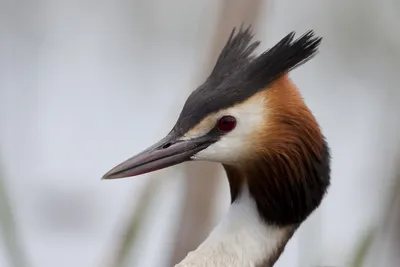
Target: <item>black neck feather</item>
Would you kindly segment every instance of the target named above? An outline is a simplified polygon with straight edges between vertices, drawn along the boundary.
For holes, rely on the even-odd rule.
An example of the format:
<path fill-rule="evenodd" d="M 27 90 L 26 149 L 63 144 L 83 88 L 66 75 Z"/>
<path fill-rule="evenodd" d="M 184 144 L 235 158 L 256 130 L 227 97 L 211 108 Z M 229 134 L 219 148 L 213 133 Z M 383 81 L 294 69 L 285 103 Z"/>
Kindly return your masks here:
<path fill-rule="evenodd" d="M 287 158 L 288 152 L 285 156 L 277 154 L 270 156 L 260 157 L 260 159 L 246 164 L 246 166 L 238 167 L 224 165 L 230 185 L 231 195 L 232 202 L 236 201 L 240 193 L 243 183 L 247 184 L 251 195 L 255 200 L 261 218 L 271 225 L 281 226 L 298 225 L 306 219 L 320 204 L 330 184 L 330 157 L 329 148 L 324 140 L 321 151 L 317 155 L 312 153 L 306 157 L 300 157 L 302 161 L 295 164 L 302 164 L 301 168 L 293 168 L 293 163 L 290 158 Z"/>

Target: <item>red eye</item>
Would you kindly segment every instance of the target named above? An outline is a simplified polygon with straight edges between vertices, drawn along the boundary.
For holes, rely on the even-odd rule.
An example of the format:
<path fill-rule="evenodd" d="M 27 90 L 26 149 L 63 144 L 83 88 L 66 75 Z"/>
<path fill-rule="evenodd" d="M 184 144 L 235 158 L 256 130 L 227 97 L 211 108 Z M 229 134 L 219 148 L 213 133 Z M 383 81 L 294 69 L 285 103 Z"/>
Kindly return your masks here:
<path fill-rule="evenodd" d="M 220 118 L 217 125 L 219 130 L 220 130 L 224 132 L 229 132 L 233 130 L 236 126 L 236 119 L 232 116 L 227 115 Z"/>

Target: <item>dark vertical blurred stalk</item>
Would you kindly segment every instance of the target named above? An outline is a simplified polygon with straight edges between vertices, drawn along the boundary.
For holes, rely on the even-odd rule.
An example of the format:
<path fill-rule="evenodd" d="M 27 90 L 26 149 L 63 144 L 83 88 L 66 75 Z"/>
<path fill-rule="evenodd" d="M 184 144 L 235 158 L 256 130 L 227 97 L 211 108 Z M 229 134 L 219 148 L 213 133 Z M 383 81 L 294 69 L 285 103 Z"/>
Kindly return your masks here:
<path fill-rule="evenodd" d="M 2 233 L 2 239 L 4 247 L 7 252 L 9 262 L 11 267 L 25 267 L 29 266 L 24 252 L 21 245 L 18 232 L 9 199 L 6 187 L 4 181 L 4 174 L 2 171 L 0 165 L 0 225 Z"/>
<path fill-rule="evenodd" d="M 180 221 L 176 235 L 171 262 L 168 266 L 172 266 L 182 260 L 188 253 L 196 248 L 206 237 L 210 229 L 210 221 L 218 192 L 217 188 L 220 166 L 213 164 L 202 162 L 197 162 L 193 164 L 186 164 L 184 168 L 184 179 L 185 185 L 184 206 L 181 214 Z M 243 23 L 253 23 L 257 17 L 257 13 L 260 8 L 261 0 L 250 0 L 246 1 L 238 0 L 224 0 L 221 4 L 219 19 L 215 32 L 207 66 L 201 71 L 204 77 L 210 72 L 220 51 L 225 43 L 234 26 L 239 26 Z"/>

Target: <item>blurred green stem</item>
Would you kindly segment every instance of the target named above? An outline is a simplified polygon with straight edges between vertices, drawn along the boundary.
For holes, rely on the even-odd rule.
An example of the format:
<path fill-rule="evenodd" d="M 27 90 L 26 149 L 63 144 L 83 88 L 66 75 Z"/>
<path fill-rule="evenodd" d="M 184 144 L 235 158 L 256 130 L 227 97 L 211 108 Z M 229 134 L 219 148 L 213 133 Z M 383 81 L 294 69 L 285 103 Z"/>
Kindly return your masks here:
<path fill-rule="evenodd" d="M 5 249 L 8 253 L 9 260 L 10 266 L 17 267 L 25 267 L 29 266 L 26 259 L 25 254 L 20 243 L 18 231 L 8 197 L 8 193 L 4 181 L 4 175 L 0 167 L 0 225 L 2 233 L 3 244 Z"/>
<path fill-rule="evenodd" d="M 132 212 L 131 217 L 127 223 L 126 227 L 123 231 L 117 250 L 114 256 L 113 261 L 109 266 L 112 267 L 126 267 L 137 266 L 134 261 L 139 258 L 138 251 L 140 249 L 137 244 L 139 232 L 143 230 L 145 221 L 150 208 L 151 200 L 156 189 L 159 185 L 155 177 L 151 177 L 146 185 L 140 198 L 137 203 L 139 203 L 134 211 Z"/>
<path fill-rule="evenodd" d="M 374 239 L 375 234 L 376 230 L 372 229 L 367 232 L 356 249 L 354 255 L 354 257 L 350 265 L 352 267 L 360 267 L 364 266 L 365 260 Z"/>

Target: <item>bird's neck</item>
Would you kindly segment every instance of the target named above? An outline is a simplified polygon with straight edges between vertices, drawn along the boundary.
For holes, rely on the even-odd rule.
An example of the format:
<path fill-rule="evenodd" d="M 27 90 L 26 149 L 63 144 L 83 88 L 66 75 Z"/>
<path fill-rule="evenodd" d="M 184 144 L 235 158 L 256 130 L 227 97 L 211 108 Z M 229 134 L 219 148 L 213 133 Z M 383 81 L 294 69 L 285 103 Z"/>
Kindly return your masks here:
<path fill-rule="evenodd" d="M 329 184 L 329 149 L 323 140 L 320 149 L 316 151 L 307 147 L 309 143 L 303 143 L 299 150 L 299 143 L 287 144 L 283 147 L 278 147 L 279 153 L 266 154 L 249 163 L 245 166 L 236 166 L 224 165 L 229 180 L 232 202 L 227 215 L 204 242 L 194 251 L 189 254 L 177 267 L 209 267 L 213 266 L 250 267 L 272 267 L 283 251 L 287 243 L 300 224 L 319 206 Z M 298 153 L 289 153 L 294 151 Z"/>
<path fill-rule="evenodd" d="M 237 199 L 231 205 L 227 214 L 220 224 L 214 229 L 206 240 L 194 251 L 189 253 L 185 259 L 174 267 L 187 267 L 191 266 L 202 267 L 220 266 L 241 267 L 259 267 L 257 266 L 269 267 L 273 265 L 283 250 L 286 244 L 296 229 L 295 226 L 278 227 L 267 224 L 259 215 L 256 204 L 249 192 L 248 188 L 244 185 Z"/>

